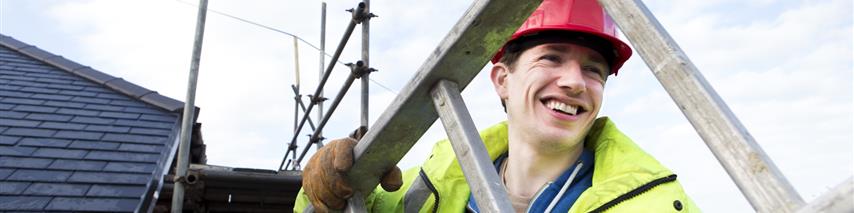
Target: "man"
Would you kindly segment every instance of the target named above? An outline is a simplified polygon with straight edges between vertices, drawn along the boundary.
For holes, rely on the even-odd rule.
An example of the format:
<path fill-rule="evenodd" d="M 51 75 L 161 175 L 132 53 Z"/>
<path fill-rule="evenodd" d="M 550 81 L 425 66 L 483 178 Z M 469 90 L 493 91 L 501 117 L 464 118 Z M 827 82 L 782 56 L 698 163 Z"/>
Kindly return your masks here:
<path fill-rule="evenodd" d="M 507 113 L 507 121 L 491 127 L 480 133 L 516 212 L 696 212 L 697 208 L 684 192 L 674 174 L 636 146 L 627 136 L 623 135 L 607 117 L 597 118 L 602 102 L 604 85 L 609 75 L 614 74 L 631 55 L 631 48 L 616 37 L 616 27 L 595 0 L 545 0 L 540 6 L 492 59 L 493 65 L 490 77 Z M 366 205 L 370 211 L 381 212 L 423 211 L 444 212 L 478 211 L 477 204 L 471 194 L 448 141 L 443 141 L 436 144 L 431 155 L 420 168 L 411 169 L 405 173 L 401 182 L 399 169 L 393 168 L 381 179 L 381 186 L 366 198 Z M 302 211 L 309 202 L 319 211 L 343 208 L 352 191 L 343 176 L 352 164 L 352 151 L 356 139 L 338 139 L 329 144 L 312 157 L 304 172 L 304 189 L 297 201 L 295 211 Z"/>

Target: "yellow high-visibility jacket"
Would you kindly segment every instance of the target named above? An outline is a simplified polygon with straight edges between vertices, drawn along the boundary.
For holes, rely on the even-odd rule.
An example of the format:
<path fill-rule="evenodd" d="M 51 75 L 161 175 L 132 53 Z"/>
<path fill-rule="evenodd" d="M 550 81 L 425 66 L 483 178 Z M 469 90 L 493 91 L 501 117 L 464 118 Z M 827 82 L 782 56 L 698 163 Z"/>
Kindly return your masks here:
<path fill-rule="evenodd" d="M 594 165 L 592 186 L 583 192 L 569 211 L 573 213 L 580 212 L 701 212 L 684 191 L 673 173 L 644 151 L 616 128 L 615 124 L 606 117 L 597 119 L 585 140 L 585 147 L 594 152 Z M 386 192 L 379 186 L 366 199 L 366 207 L 373 212 L 460 212 L 464 211 L 470 195 L 470 190 L 450 144 L 446 139 L 435 144 L 430 156 L 421 167 L 407 170 L 403 175 L 404 185 L 397 192 Z M 508 150 L 507 124 L 502 122 L 481 132 L 481 137 L 493 161 Z M 306 208 L 309 202 L 302 189 L 297 198 L 294 211 L 301 212 Z"/>

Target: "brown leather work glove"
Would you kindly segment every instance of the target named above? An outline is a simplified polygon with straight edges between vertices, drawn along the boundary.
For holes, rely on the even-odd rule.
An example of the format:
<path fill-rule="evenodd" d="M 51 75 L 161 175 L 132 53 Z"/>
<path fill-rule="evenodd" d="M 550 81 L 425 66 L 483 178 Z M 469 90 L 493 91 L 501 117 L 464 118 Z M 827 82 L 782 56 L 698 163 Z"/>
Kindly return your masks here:
<path fill-rule="evenodd" d="M 353 193 L 353 189 L 347 181 L 346 174 L 352 167 L 354 159 L 354 148 L 357 142 L 363 135 L 366 131 L 367 127 L 360 127 L 347 138 L 335 139 L 317 151 L 311 158 L 303 171 L 303 185 L 305 192 L 314 208 L 316 212 L 327 212 L 331 210 L 343 210 L 346 206 L 347 199 L 351 197 Z M 380 183 L 384 190 L 389 191 L 396 191 L 402 186 L 402 177 L 400 169 L 396 166 L 388 170 L 380 180 Z"/>

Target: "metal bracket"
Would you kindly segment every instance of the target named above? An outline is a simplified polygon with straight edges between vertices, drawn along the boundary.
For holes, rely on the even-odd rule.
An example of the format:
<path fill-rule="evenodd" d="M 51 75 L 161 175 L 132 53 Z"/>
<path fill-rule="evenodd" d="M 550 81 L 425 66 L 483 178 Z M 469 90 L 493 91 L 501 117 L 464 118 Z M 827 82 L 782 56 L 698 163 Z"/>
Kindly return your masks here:
<path fill-rule="evenodd" d="M 372 18 L 377 17 L 379 17 L 374 14 L 369 12 L 367 12 L 365 3 L 364 2 L 360 2 L 357 7 L 356 9 L 349 9 L 345 10 L 352 13 L 352 18 L 355 23 L 359 24 L 363 22 Z"/>
<path fill-rule="evenodd" d="M 344 64 L 351 68 L 351 71 L 356 78 L 360 78 L 369 73 L 377 71 L 376 69 L 365 66 L 364 62 L 360 60 L 355 63 L 350 63 Z"/>

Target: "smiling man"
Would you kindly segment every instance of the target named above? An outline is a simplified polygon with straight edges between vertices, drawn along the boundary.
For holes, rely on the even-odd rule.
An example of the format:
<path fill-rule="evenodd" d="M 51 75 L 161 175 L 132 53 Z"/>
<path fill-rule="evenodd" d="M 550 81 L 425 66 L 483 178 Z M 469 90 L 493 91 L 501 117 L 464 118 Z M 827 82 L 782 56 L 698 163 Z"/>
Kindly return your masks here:
<path fill-rule="evenodd" d="M 545 0 L 493 58 L 490 78 L 507 114 L 507 120 L 481 132 L 481 136 L 516 212 L 698 212 L 697 207 L 684 192 L 673 173 L 659 163 L 618 130 L 613 122 L 606 117 L 597 118 L 602 102 L 604 88 L 609 75 L 616 75 L 621 66 L 631 55 L 630 47 L 617 38 L 615 25 L 595 0 Z M 401 177 L 400 169 L 392 168 L 381 179 L 381 186 L 366 198 L 366 207 L 375 212 L 444 212 L 479 211 L 448 141 L 443 141 L 436 144 L 431 155 L 421 167 L 408 170 Z M 320 212 L 344 208 L 353 191 L 343 178 L 353 161 L 352 151 L 359 134 L 355 134 L 354 138 L 334 140 L 315 154 L 304 170 L 303 187 L 294 210 L 300 212 L 310 203 Z"/>

